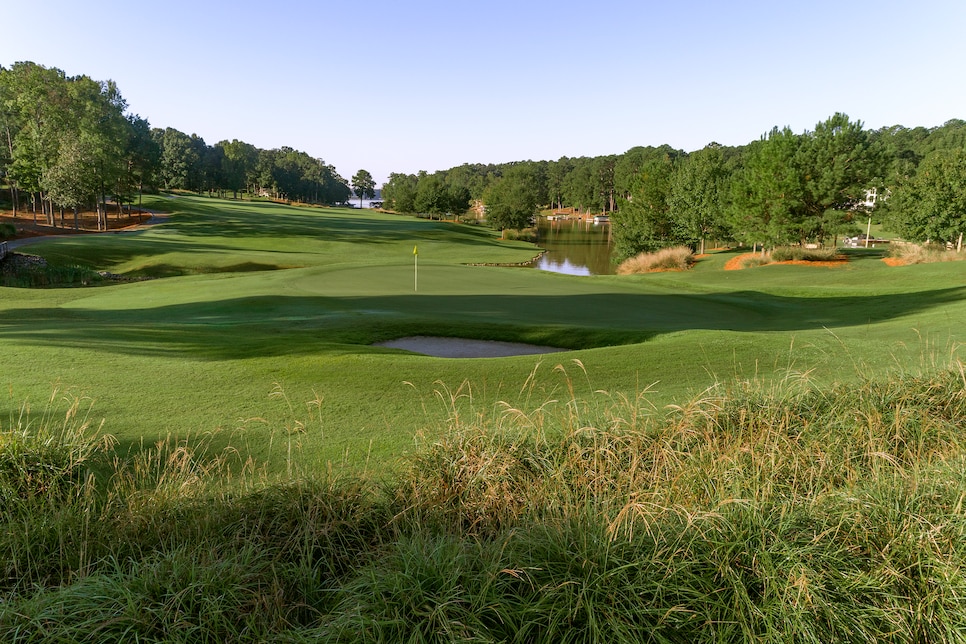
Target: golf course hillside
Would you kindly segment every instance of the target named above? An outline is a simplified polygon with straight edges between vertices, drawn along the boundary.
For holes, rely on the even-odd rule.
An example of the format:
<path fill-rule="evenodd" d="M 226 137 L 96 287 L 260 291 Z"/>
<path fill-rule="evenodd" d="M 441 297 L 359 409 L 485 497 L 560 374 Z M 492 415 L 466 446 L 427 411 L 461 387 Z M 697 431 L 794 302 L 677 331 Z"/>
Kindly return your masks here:
<path fill-rule="evenodd" d="M 480 226 L 351 209 L 299 207 L 178 195 L 149 198 L 162 223 L 133 231 L 48 238 L 13 250 L 45 258 L 28 264 L 75 287 L 0 287 L 0 328 L 6 413 L 0 415 L 0 640 L 7 642 L 712 642 L 962 642 L 966 627 L 966 379 L 962 359 L 966 261 L 890 267 L 881 249 L 849 248 L 833 264 L 776 264 L 724 270 L 742 249 L 711 251 L 686 271 L 582 278 L 518 267 L 540 251 Z M 432 349 L 433 338 L 521 343 L 559 351 L 538 355 L 444 358 L 382 345 L 411 338 Z"/>
<path fill-rule="evenodd" d="M 477 409 L 557 399 L 565 384 L 557 365 L 570 372 L 580 364 L 579 386 L 586 395 L 600 389 L 633 397 L 644 390 L 657 408 L 701 391 L 715 383 L 805 373 L 818 382 L 847 382 L 875 374 L 918 372 L 957 358 L 966 316 L 966 262 L 890 268 L 878 250 L 850 249 L 845 267 L 770 266 L 726 272 L 722 266 L 739 251 L 710 254 L 688 272 L 629 276 L 574 277 L 500 265 L 526 262 L 540 251 L 529 243 L 504 241 L 484 227 L 349 209 L 291 207 L 274 203 L 230 201 L 187 196 L 150 198 L 145 207 L 170 215 L 160 224 L 134 233 L 87 235 L 41 241 L 20 250 L 44 257 L 51 266 L 78 266 L 136 280 L 89 288 L 1 289 L 0 318 L 7 408 L 41 404 L 55 391 L 91 400 L 91 413 L 126 449 L 170 436 L 214 435 L 213 441 L 276 467 L 296 453 L 308 465 L 392 463 L 450 412 L 440 408 L 434 390 L 470 384 Z M 438 336 L 528 343 L 571 350 L 566 353 L 493 359 L 444 359 L 373 345 L 406 336 Z"/>

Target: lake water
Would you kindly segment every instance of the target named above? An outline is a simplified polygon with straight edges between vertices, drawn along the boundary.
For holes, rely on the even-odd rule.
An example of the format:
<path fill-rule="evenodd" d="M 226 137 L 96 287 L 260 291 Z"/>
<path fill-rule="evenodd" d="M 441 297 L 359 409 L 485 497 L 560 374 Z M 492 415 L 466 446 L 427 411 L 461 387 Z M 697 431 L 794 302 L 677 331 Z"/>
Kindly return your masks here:
<path fill-rule="evenodd" d="M 547 250 L 532 266 L 537 269 L 573 275 L 591 275 L 614 274 L 614 267 L 611 263 L 612 242 L 610 232 L 610 224 L 605 223 L 601 224 L 576 220 L 549 221 L 541 217 L 538 221 L 538 238 L 537 245 Z"/>

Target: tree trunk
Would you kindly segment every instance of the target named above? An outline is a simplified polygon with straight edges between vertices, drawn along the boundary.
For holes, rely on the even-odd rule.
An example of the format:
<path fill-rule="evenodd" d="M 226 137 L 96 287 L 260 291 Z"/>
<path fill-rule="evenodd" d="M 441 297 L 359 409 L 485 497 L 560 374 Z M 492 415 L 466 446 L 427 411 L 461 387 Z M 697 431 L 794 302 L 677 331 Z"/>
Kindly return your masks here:
<path fill-rule="evenodd" d="M 73 209 L 74 219 L 74 230 L 80 230 L 79 221 L 79 208 L 75 205 Z"/>

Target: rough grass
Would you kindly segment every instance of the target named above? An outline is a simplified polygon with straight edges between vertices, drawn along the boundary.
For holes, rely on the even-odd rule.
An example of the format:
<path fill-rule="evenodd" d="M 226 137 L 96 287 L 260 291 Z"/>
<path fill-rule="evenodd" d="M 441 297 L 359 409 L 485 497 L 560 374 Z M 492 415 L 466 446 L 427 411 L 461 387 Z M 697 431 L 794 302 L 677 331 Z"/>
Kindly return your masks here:
<path fill-rule="evenodd" d="M 654 252 L 641 253 L 622 262 L 616 269 L 616 275 L 626 275 L 665 271 L 685 271 L 696 262 L 693 251 L 689 247 L 681 246 L 679 247 L 667 248 Z"/>
<path fill-rule="evenodd" d="M 199 441 L 168 439 L 131 457 L 109 450 L 74 412 L 65 414 L 72 431 L 60 432 L 59 412 L 3 431 L 0 454 L 37 436 L 55 436 L 75 466 L 61 495 L 20 494 L 0 511 L 0 640 L 11 642 L 503 641 L 534 642 L 816 641 L 957 642 L 966 630 L 966 440 L 966 375 L 960 365 L 933 375 L 900 374 L 851 386 L 817 387 L 802 373 L 773 384 L 744 381 L 718 385 L 678 404 L 658 409 L 646 390 L 633 397 L 604 392 L 576 395 L 583 368 L 575 361 L 558 398 L 541 399 L 530 378 L 522 390 L 534 394 L 526 407 L 481 405 L 468 382 L 453 389 L 440 384 L 435 398 L 449 410 L 444 437 L 419 446 L 404 474 L 382 480 L 320 476 L 297 468 L 281 480 L 268 478 L 253 464 L 231 468 L 235 453 L 198 449 Z M 7 490 L 26 490 L 27 468 L 13 468 L 3 478 Z"/>

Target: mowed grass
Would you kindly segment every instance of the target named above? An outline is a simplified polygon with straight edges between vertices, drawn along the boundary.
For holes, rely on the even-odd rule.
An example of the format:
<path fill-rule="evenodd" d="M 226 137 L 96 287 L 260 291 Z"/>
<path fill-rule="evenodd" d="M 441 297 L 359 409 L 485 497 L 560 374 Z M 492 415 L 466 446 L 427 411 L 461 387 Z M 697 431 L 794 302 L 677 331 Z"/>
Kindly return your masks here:
<path fill-rule="evenodd" d="M 966 267 L 960 263 L 892 268 L 879 261 L 880 251 L 855 249 L 846 268 L 771 266 L 741 271 L 720 270 L 730 253 L 716 253 L 685 273 L 585 278 L 479 264 L 513 264 L 532 258 L 538 250 L 527 243 L 503 241 L 486 228 L 346 209 L 313 209 L 189 197 L 157 197 L 146 207 L 170 213 L 167 223 L 139 233 L 51 240 L 25 249 L 57 262 L 153 279 L 92 289 L 0 290 L 0 348 L 5 356 L 4 387 L 7 408 L 17 410 L 24 400 L 45 400 L 54 388 L 94 399 L 94 410 L 123 448 L 137 448 L 168 436 L 207 437 L 217 446 L 229 445 L 279 470 L 291 459 L 321 467 L 390 467 L 448 412 L 434 393 L 440 384 L 455 388 L 469 382 L 478 406 L 517 405 L 526 397 L 555 398 L 567 387 L 554 366 L 579 361 L 587 375 L 584 387 L 634 395 L 647 388 L 656 405 L 669 403 L 721 381 L 801 370 L 820 382 L 842 381 L 895 370 L 917 372 L 944 365 L 959 354 L 966 314 Z M 570 348 L 572 353 L 497 359 L 440 359 L 370 346 L 373 342 L 409 335 L 439 335 L 532 342 Z M 413 246 L 419 246 L 418 292 L 415 288 Z"/>

